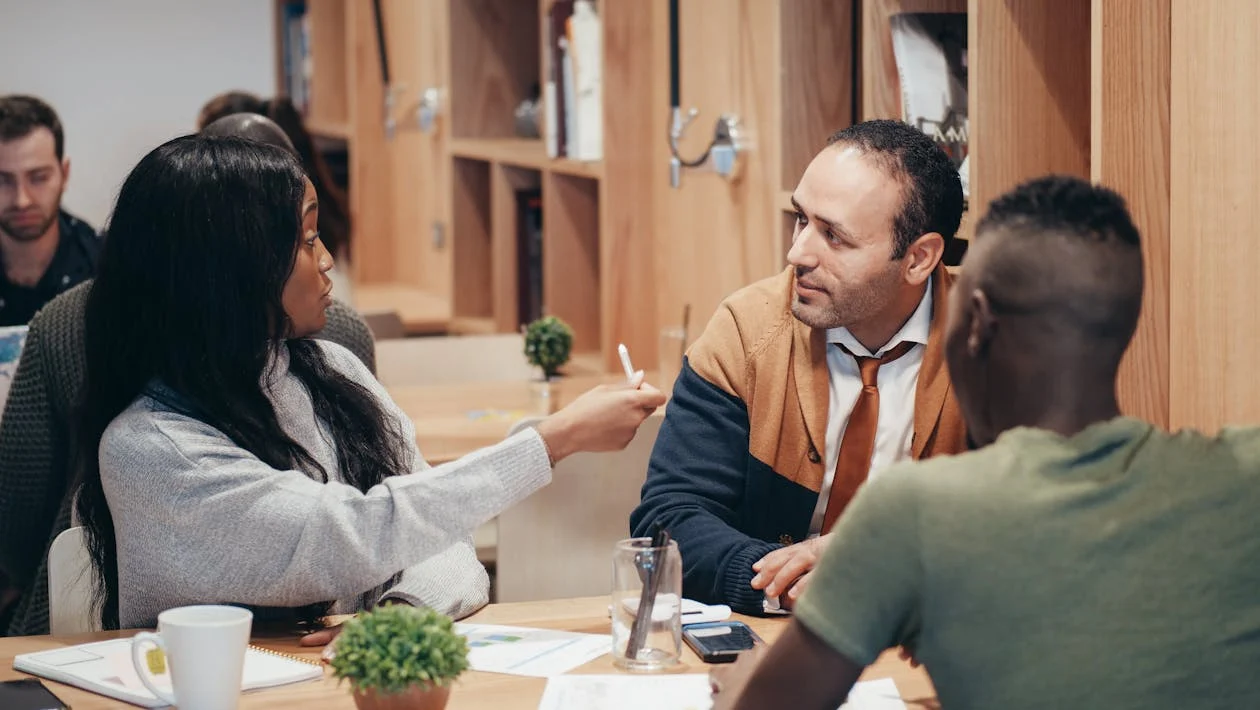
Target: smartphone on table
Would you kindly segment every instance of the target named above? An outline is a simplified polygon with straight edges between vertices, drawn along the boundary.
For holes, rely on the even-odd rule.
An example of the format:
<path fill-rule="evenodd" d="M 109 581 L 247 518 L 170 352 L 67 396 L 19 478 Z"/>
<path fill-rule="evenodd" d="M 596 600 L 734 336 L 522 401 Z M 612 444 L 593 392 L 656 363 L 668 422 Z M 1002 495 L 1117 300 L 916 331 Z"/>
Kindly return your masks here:
<path fill-rule="evenodd" d="M 739 653 L 763 642 L 755 632 L 742 621 L 724 621 L 697 623 L 685 625 L 682 629 L 682 637 L 687 644 L 705 663 L 729 663 L 735 661 Z"/>
<path fill-rule="evenodd" d="M 7 710 L 70 710 L 70 706 L 64 703 L 38 680 L 34 679 L 19 679 L 0 682 L 0 708 Z"/>

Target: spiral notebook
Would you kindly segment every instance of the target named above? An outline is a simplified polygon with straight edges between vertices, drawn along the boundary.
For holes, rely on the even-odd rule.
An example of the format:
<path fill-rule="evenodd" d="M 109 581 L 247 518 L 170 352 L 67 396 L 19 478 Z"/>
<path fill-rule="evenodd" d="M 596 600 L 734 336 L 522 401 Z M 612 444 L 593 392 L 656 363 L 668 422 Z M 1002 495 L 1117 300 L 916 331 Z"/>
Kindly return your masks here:
<path fill-rule="evenodd" d="M 146 708 L 165 707 L 166 703 L 160 700 L 147 690 L 137 676 L 131 660 L 131 638 L 121 638 L 17 655 L 14 660 L 13 669 L 70 685 Z M 246 653 L 241 690 L 249 691 L 317 679 L 323 677 L 323 668 L 319 662 L 279 653 L 250 645 Z M 166 673 L 150 677 L 159 688 L 170 689 L 170 679 Z"/>

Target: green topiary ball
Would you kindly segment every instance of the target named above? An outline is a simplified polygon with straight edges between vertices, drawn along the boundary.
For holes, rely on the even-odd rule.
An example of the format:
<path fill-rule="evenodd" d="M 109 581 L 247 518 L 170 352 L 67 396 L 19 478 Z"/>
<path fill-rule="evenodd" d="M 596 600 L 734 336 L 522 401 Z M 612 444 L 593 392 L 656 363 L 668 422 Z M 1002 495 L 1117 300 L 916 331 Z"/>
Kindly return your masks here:
<path fill-rule="evenodd" d="M 564 365 L 570 358 L 573 340 L 573 332 L 569 325 L 555 316 L 546 316 L 528 324 L 525 333 L 525 348 L 524 353 L 530 363 L 541 368 L 545 377 L 549 379 L 557 374 L 560 367 Z"/>
<path fill-rule="evenodd" d="M 432 610 L 401 605 L 385 605 L 364 613 L 346 622 L 336 641 L 335 655 L 330 664 L 335 677 L 348 680 L 356 691 L 375 691 L 381 694 L 398 694 L 418 685 L 441 686 L 449 684 L 468 668 L 466 639 L 455 631 L 451 618 Z"/>

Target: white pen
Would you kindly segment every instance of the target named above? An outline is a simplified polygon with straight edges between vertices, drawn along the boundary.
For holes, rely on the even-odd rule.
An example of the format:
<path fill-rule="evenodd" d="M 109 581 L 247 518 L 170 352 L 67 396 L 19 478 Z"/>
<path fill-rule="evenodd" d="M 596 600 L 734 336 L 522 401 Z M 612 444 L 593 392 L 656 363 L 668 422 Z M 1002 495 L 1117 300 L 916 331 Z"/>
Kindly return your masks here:
<path fill-rule="evenodd" d="M 624 343 L 618 344 L 618 352 L 628 383 L 633 381 L 635 372 L 632 365 L 628 351 Z"/>

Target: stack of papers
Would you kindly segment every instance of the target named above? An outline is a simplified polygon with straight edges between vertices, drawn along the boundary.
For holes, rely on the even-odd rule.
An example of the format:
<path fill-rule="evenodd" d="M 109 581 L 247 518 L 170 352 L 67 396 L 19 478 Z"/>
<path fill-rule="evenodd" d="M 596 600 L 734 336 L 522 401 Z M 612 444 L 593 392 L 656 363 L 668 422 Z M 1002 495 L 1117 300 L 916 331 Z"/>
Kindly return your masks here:
<path fill-rule="evenodd" d="M 509 626 L 462 623 L 455 623 L 456 631 L 467 638 L 469 649 L 469 664 L 473 670 L 526 676 L 547 677 L 567 672 L 610 652 L 612 643 L 611 634 L 590 634 L 556 630 Z"/>
<path fill-rule="evenodd" d="M 708 675 L 687 674 L 681 675 L 569 675 L 550 678 L 538 710 L 585 710 L 589 708 L 612 710 L 641 710 L 646 707 L 655 710 L 708 710 L 712 707 Z M 841 710 L 906 710 L 894 682 L 890 678 L 871 681 L 857 682 Z"/>

